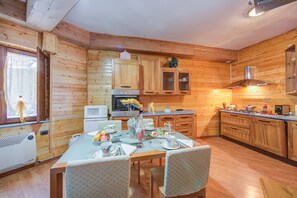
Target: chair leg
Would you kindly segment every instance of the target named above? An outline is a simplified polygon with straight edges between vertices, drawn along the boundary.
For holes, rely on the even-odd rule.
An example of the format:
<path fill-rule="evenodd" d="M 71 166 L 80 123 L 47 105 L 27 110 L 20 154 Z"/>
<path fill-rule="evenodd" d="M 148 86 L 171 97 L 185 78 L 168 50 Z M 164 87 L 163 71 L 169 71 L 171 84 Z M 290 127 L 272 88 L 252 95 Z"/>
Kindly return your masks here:
<path fill-rule="evenodd" d="M 159 165 L 161 168 L 162 164 L 162 158 L 159 158 Z"/>
<path fill-rule="evenodd" d="M 140 161 L 138 161 L 138 183 L 140 186 Z"/>
<path fill-rule="evenodd" d="M 150 160 L 152 164 L 153 160 L 153 159 Z"/>

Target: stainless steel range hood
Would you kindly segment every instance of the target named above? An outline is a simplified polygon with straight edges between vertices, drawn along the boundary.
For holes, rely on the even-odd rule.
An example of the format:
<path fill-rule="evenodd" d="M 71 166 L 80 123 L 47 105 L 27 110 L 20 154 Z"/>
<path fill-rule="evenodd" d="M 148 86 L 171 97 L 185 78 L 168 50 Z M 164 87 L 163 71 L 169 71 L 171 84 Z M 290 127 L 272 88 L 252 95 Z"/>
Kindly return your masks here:
<path fill-rule="evenodd" d="M 251 86 L 265 86 L 270 84 L 270 83 L 259 80 L 253 79 L 252 67 L 250 66 L 246 66 L 245 69 L 245 79 L 243 80 L 237 81 L 232 83 L 226 87 L 225 88 L 233 89 L 234 88 L 241 88 Z"/>

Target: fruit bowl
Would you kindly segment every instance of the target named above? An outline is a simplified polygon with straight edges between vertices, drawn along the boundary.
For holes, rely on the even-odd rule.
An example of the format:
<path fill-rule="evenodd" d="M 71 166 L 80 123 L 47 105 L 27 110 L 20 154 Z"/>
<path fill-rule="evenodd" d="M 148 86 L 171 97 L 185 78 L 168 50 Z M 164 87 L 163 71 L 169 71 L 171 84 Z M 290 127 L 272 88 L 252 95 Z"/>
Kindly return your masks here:
<path fill-rule="evenodd" d="M 93 143 L 99 143 L 107 141 L 111 139 L 111 135 L 106 133 L 105 131 L 99 131 L 93 138 Z"/>

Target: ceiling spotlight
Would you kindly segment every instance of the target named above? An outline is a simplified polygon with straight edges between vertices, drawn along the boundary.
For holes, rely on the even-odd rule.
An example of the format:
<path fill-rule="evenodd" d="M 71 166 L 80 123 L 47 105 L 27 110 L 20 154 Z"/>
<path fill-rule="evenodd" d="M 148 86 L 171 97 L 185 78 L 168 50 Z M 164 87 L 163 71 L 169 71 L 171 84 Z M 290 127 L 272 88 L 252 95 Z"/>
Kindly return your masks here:
<path fill-rule="evenodd" d="M 256 13 L 256 12 L 255 8 L 253 8 L 248 12 L 248 16 L 251 17 L 256 17 L 261 15 L 265 13 L 264 12 Z"/>

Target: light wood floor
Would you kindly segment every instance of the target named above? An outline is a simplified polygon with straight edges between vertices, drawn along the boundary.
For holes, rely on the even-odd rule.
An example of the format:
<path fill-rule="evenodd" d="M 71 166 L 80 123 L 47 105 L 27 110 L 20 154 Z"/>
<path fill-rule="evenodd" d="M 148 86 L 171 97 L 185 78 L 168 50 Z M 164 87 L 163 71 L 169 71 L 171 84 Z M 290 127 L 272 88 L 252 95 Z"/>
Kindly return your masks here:
<path fill-rule="evenodd" d="M 234 197 L 247 198 L 254 198 L 263 197 L 259 182 L 260 177 L 270 178 L 296 186 L 297 186 L 297 168 L 284 163 L 236 144 L 220 138 L 217 137 L 204 139 L 202 140 L 212 147 L 211 167 L 209 181 L 207 187 L 207 197 L 214 198 L 221 198 L 226 197 L 230 198 Z M 49 169 L 55 161 L 51 161 L 37 166 L 0 179 L 0 197 L 3 198 L 9 197 L 10 198 L 35 198 L 49 197 Z M 130 192 L 132 198 L 148 197 L 149 187 L 149 169 L 158 165 L 158 160 L 155 160 L 153 164 L 149 162 L 141 162 L 142 171 L 141 172 L 142 176 L 141 185 L 137 186 L 137 174 L 136 167 L 132 167 L 131 185 Z"/>

